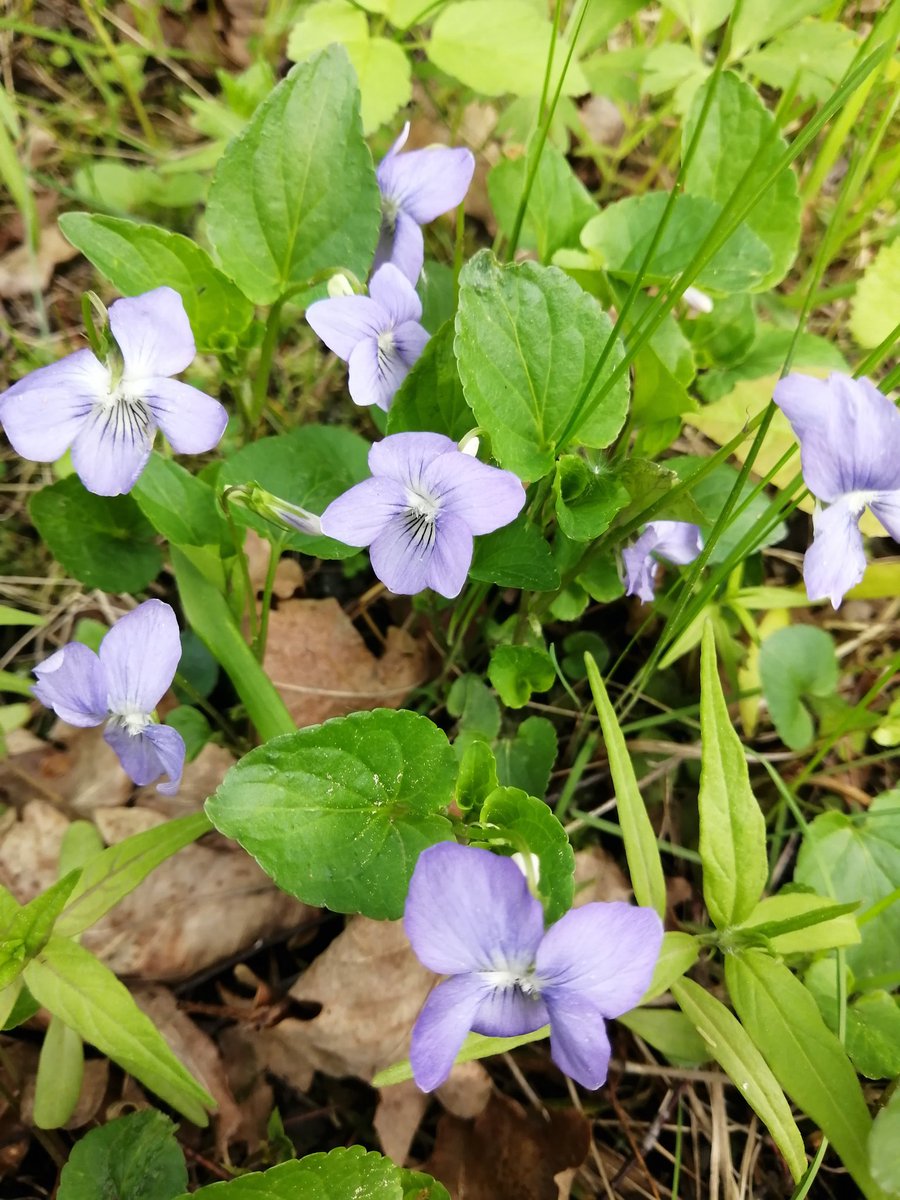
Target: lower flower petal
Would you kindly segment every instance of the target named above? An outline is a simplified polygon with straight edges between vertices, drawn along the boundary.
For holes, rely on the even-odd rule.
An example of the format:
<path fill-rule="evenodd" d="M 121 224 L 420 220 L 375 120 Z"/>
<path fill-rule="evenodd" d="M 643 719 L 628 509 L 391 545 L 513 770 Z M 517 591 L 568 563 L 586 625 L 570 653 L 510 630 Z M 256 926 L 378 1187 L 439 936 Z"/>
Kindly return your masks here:
<path fill-rule="evenodd" d="M 227 424 L 227 412 L 220 403 L 200 390 L 171 378 L 155 378 L 143 382 L 146 403 L 159 427 L 176 452 L 183 454 L 199 454 L 213 449 L 221 439 Z"/>
<path fill-rule="evenodd" d="M 527 995 L 518 987 L 499 987 L 492 987 L 481 1001 L 471 1026 L 473 1032 L 492 1037 L 511 1037 L 533 1032 L 547 1024 L 550 1018 L 548 1010 L 542 998 L 535 993 Z"/>
<path fill-rule="evenodd" d="M 160 724 L 151 724 L 144 729 L 143 736 L 153 745 L 161 771 L 169 777 L 169 783 L 158 784 L 157 791 L 163 795 L 175 795 L 180 787 L 185 757 L 185 744 L 180 733 L 173 728 Z"/>
<path fill-rule="evenodd" d="M 476 975 L 465 974 L 455 976 L 439 984 L 428 996 L 412 1031 L 410 1058 L 415 1082 L 422 1091 L 429 1092 L 441 1085 L 449 1075 L 456 1057 L 471 1027 L 476 1012 L 486 992 L 486 986 Z"/>
<path fill-rule="evenodd" d="M 377 339 L 366 339 L 358 343 L 349 356 L 349 372 L 348 389 L 353 402 L 361 406 L 376 405 L 385 411 L 389 409 L 392 399 L 409 370 L 395 349 L 380 349 Z"/>
<path fill-rule="evenodd" d="M 116 495 L 129 492 L 143 470 L 150 455 L 155 428 L 150 419 L 148 411 L 140 404 L 118 403 L 95 408 L 82 427 L 72 446 L 72 464 L 85 487 L 91 492 L 101 495 Z"/>
<path fill-rule="evenodd" d="M 651 552 L 658 542 L 658 536 L 654 530 L 648 527 L 631 546 L 625 547 L 622 551 L 622 556 L 625 574 L 626 596 L 637 595 L 643 602 L 648 603 L 654 600 L 657 566 Z"/>
<path fill-rule="evenodd" d="M 473 535 L 463 520 L 449 513 L 440 513 L 437 518 L 434 545 L 428 565 L 426 577 L 428 586 L 446 598 L 454 598 L 459 594 L 466 580 L 473 556 Z"/>
<path fill-rule="evenodd" d="M 399 595 L 412 595 L 424 590 L 428 585 L 429 569 L 434 548 L 434 526 L 429 537 L 420 536 L 419 527 L 412 524 L 408 516 L 404 514 L 393 518 L 370 545 L 370 557 L 373 570 L 379 579 L 392 592 Z"/>
<path fill-rule="evenodd" d="M 63 647 L 33 669 L 38 681 L 33 690 L 35 696 L 43 704 L 51 708 L 64 721 L 74 726 L 87 727 L 100 724 L 107 716 L 107 691 L 101 663 L 95 652 L 80 643 L 72 642 Z"/>
<path fill-rule="evenodd" d="M 324 534 L 348 545 L 363 547 L 369 545 L 383 532 L 390 521 L 406 508 L 407 502 L 405 489 L 393 480 L 373 477 L 354 486 L 337 498 L 326 508 L 321 517 L 321 527 Z"/>
<path fill-rule="evenodd" d="M 803 573 L 809 598 L 814 601 L 830 599 L 835 610 L 839 607 L 844 595 L 861 580 L 865 572 L 866 562 L 858 519 L 843 499 L 819 511 L 814 514 L 814 539 L 804 558 Z"/>
<path fill-rule="evenodd" d="M 156 780 L 165 771 L 153 741 L 146 736 L 146 728 L 138 732 L 131 732 L 113 718 L 108 724 L 104 732 L 104 739 L 116 754 L 123 769 L 136 785 L 143 786 Z"/>
<path fill-rule="evenodd" d="M 611 1050 L 603 1015 L 588 999 L 571 993 L 547 999 L 551 1031 L 551 1056 L 558 1067 L 574 1081 L 591 1090 L 599 1088 L 606 1081 Z"/>
<path fill-rule="evenodd" d="M 393 241 L 389 261 L 401 271 L 414 287 L 417 284 L 424 264 L 424 239 L 421 228 L 415 220 L 400 209 L 397 214 Z"/>
<path fill-rule="evenodd" d="M 90 416 L 95 404 L 107 395 L 110 381 L 109 372 L 96 358 L 90 350 L 84 349 L 68 356 L 58 362 L 32 372 L 0 396 L 0 421 L 13 448 L 21 457 L 40 462 L 56 461 L 69 448 Z"/>

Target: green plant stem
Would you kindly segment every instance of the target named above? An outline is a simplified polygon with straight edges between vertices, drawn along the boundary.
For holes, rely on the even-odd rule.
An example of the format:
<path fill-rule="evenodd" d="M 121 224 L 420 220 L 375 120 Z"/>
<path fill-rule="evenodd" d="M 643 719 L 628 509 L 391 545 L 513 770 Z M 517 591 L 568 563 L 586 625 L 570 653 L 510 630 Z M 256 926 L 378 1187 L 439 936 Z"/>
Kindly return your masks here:
<path fill-rule="evenodd" d="M 269 384 L 280 327 L 281 311 L 288 296 L 282 296 L 272 305 L 267 318 L 259 359 L 252 384 L 250 409 L 246 415 L 248 435 L 252 437 L 257 429 L 267 401 Z"/>
<path fill-rule="evenodd" d="M 280 539 L 276 539 L 270 542 L 270 555 L 264 584 L 259 621 L 258 631 L 254 643 L 254 651 L 258 660 L 262 662 L 265 655 L 269 622 L 274 585 L 277 570 L 284 547 Z"/>
<path fill-rule="evenodd" d="M 91 0 L 81 0 L 81 7 L 84 12 L 109 58 L 113 63 L 123 89 L 126 94 L 141 128 L 149 144 L 155 148 L 159 143 L 156 132 L 137 91 L 134 87 L 126 69 L 121 61 L 115 44 L 110 37 L 101 16 L 95 12 Z"/>

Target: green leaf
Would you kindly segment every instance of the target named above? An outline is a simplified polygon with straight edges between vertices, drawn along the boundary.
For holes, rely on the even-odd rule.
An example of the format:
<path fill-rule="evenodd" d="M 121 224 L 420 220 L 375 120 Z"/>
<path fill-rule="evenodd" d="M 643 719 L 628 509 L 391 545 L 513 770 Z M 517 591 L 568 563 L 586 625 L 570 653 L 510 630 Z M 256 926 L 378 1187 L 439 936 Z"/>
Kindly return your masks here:
<path fill-rule="evenodd" d="M 681 1009 L 692 1022 L 708 1046 L 711 1054 L 722 1067 L 766 1126 L 784 1158 L 795 1182 L 804 1174 L 807 1164 L 803 1141 L 778 1081 L 745 1029 L 730 1011 L 701 986 L 687 979 L 672 984 L 672 991 Z"/>
<path fill-rule="evenodd" d="M 0 1027 L 5 1032 L 11 1030 L 28 1021 L 37 1013 L 40 1007 L 23 983 L 22 978 L 20 976 L 2 992 L 4 997 L 3 1010 L 8 1010 Z"/>
<path fill-rule="evenodd" d="M 32 957 L 42 949 L 50 937 L 58 917 L 79 881 L 80 870 L 73 870 L 14 913 L 3 934 L 4 941 L 21 942 L 27 958 Z"/>
<path fill-rule="evenodd" d="M 34 1123 L 39 1129 L 54 1129 L 63 1126 L 73 1114 L 81 1091 L 84 1067 L 83 1044 L 80 1036 L 54 1015 L 50 1020 L 41 1050 L 36 1079 L 34 1099 Z"/>
<path fill-rule="evenodd" d="M 900 1090 L 895 1090 L 886 1106 L 879 1112 L 875 1120 L 869 1140 L 870 1169 L 873 1177 L 889 1196 L 896 1196 L 900 1191 Z"/>
<path fill-rule="evenodd" d="M 305 425 L 287 434 L 257 440 L 246 445 L 222 464 L 218 478 L 220 487 L 255 482 L 279 498 L 318 514 L 335 498 L 369 475 L 367 460 L 369 443 L 351 430 L 333 426 Z M 341 559 L 357 554 L 358 550 L 326 537 L 279 530 L 278 535 L 284 547 L 322 558 Z M 261 517 L 235 505 L 233 515 L 238 524 L 252 527 L 264 536 L 272 537 L 274 527 Z"/>
<path fill-rule="evenodd" d="M 77 943 L 54 935 L 37 957 L 27 964 L 24 974 L 26 984 L 37 1002 L 131 1074 L 140 1082 L 194 1123 L 204 1127 L 208 1122 L 205 1108 L 215 1109 L 215 1102 L 176 1059 L 151 1021 L 137 1007 L 129 992 L 113 973 Z"/>
<path fill-rule="evenodd" d="M 455 1064 L 478 1060 L 497 1054 L 506 1053 L 523 1045 L 545 1039 L 549 1036 L 550 1026 L 546 1025 L 535 1031 L 527 1034 L 505 1038 L 469 1033 L 454 1061 Z M 395 1064 L 378 1073 L 372 1080 L 372 1086 L 379 1088 L 410 1080 L 413 1076 L 411 1065 L 408 1059 Z"/>
<path fill-rule="evenodd" d="M 447 696 L 446 704 L 448 712 L 459 719 L 458 735 L 476 735 L 490 742 L 499 734 L 501 722 L 500 710 L 497 700 L 480 675 L 465 674 L 458 677 L 451 686 Z"/>
<path fill-rule="evenodd" d="M 744 193 L 754 193 L 766 180 L 770 181 L 766 191 L 746 218 L 746 224 L 769 249 L 772 258 L 769 270 L 751 287 L 732 290 L 766 291 L 785 277 L 796 256 L 800 234 L 801 207 L 796 178 L 791 167 L 785 167 L 771 181 L 770 176 L 786 151 L 786 143 L 777 131 L 772 117 L 756 90 L 731 72 L 725 72 L 716 83 L 710 81 L 697 92 L 682 134 L 685 151 L 692 141 L 707 87 L 715 86 L 716 90 L 684 182 L 686 193 L 692 197 L 704 197 L 725 206 L 739 186 Z M 742 177 L 752 162 L 753 168 L 745 182 Z"/>
<path fill-rule="evenodd" d="M 544 692 L 551 687 L 556 677 L 553 661 L 545 651 L 532 647 L 516 645 L 499 645 L 492 653 L 488 670 L 488 677 L 505 705 L 511 708 L 522 708 L 534 692 Z"/>
<path fill-rule="evenodd" d="M 692 935 L 678 931 L 664 932 L 661 950 L 648 988 L 641 1000 L 641 1004 L 645 1004 L 669 991 L 673 983 L 682 977 L 694 964 L 699 957 L 700 944 L 697 938 Z"/>
<path fill-rule="evenodd" d="M 877 990 L 856 999 L 847 1011 L 847 1051 L 857 1071 L 870 1079 L 893 1078 L 900 1073 L 900 1010 L 897 999 L 883 990 Z"/>
<path fill-rule="evenodd" d="M 228 1182 L 211 1184 L 177 1200 L 244 1200 L 337 1200 L 352 1197 L 357 1200 L 404 1200 L 403 1173 L 394 1163 L 375 1152 L 367 1152 L 360 1145 L 314 1154 L 273 1167 L 264 1172 L 246 1174 Z M 439 1200 L 440 1193 L 432 1193 Z"/>
<path fill-rule="evenodd" d="M 780 32 L 793 26 L 804 17 L 818 12 L 829 6 L 829 0 L 754 0 L 753 4 L 740 10 L 732 28 L 731 53 L 732 60 L 740 58 L 752 47 L 767 41 Z"/>
<path fill-rule="evenodd" d="M 0 604 L 0 626 L 20 626 L 41 627 L 47 619 L 42 615 L 17 609 L 4 604 Z"/>
<path fill-rule="evenodd" d="M 693 1024 L 684 1013 L 673 1009 L 653 1008 L 637 1008 L 617 1018 L 618 1021 L 663 1054 L 672 1063 L 688 1066 L 698 1066 L 709 1061 L 711 1054 L 707 1043 L 698 1033 Z"/>
<path fill-rule="evenodd" d="M 527 718 L 517 727 L 514 737 L 500 739 L 495 746 L 498 779 L 501 785 L 519 788 L 531 795 L 541 796 L 545 794 L 558 751 L 556 731 L 552 723 L 545 717 L 533 716 Z"/>
<path fill-rule="evenodd" d="M 172 1200 L 187 1187 L 187 1172 L 183 1154 L 176 1140 L 174 1123 L 159 1111 L 152 1108 L 130 1113 L 90 1130 L 76 1142 L 61 1175 L 57 1200 Z"/>
<path fill-rule="evenodd" d="M 403 1200 L 450 1200 L 450 1195 L 442 1184 L 423 1172 L 400 1168 L 400 1180 L 403 1191 Z"/>
<path fill-rule="evenodd" d="M 702 756 L 698 803 L 700 827 L 699 847 L 703 868 L 703 891 L 705 901 L 715 927 L 722 929 L 746 920 L 754 910 L 762 894 L 768 874 L 765 820 L 751 789 L 743 746 L 729 714 L 719 679 L 713 626 L 709 621 L 703 631 L 701 663 L 701 698 L 700 709 Z"/>
<path fill-rule="evenodd" d="M 661 917 L 666 913 L 666 891 L 658 845 L 639 788 L 621 729 L 595 661 L 590 654 L 585 654 L 585 661 L 590 685 L 606 747 L 617 803 L 617 808 L 634 895 L 639 905 L 654 908 Z"/>
<path fill-rule="evenodd" d="M 88 492 L 77 477 L 72 475 L 34 493 L 29 502 L 29 512 L 34 525 L 54 556 L 67 572 L 86 586 L 112 593 L 135 593 L 143 591 L 162 569 L 162 555 L 154 542 L 155 532 L 131 496 L 104 497 Z"/>
<path fill-rule="evenodd" d="M 493 752 L 487 742 L 475 737 L 467 742 L 461 758 L 455 796 L 457 806 L 464 812 L 480 809 L 486 798 L 499 787 L 496 764 Z"/>
<path fill-rule="evenodd" d="M 271 304 L 288 291 L 307 287 L 314 275 L 342 266 L 364 279 L 370 265 L 380 229 L 380 200 L 371 157 L 361 133 L 356 77 L 344 50 L 333 46 L 292 69 L 261 106 L 246 129 L 228 146 L 211 184 L 207 214 L 209 235 L 218 258 L 246 296 L 256 304 Z"/>
<path fill-rule="evenodd" d="M 589 466 L 582 457 L 565 454 L 558 459 L 553 487 L 555 509 L 560 528 L 566 536 L 577 541 L 592 541 L 607 530 L 615 517 L 629 502 L 629 494 L 612 472 L 602 472 Z"/>
<path fill-rule="evenodd" d="M 850 330 L 857 344 L 867 349 L 876 347 L 886 338 L 900 321 L 900 237 L 882 247 L 877 255 L 867 267 L 859 281 L 851 307 Z"/>
<path fill-rule="evenodd" d="M 839 671 L 833 639 L 825 630 L 809 625 L 791 625 L 775 631 L 761 643 L 759 657 L 759 671 L 762 690 L 774 725 L 783 742 L 792 749 L 801 750 L 810 745 L 814 736 L 813 720 L 803 703 L 804 696 L 828 697 L 834 694 L 838 685 Z"/>
<path fill-rule="evenodd" d="M 59 219 L 59 225 L 66 238 L 125 296 L 135 296 L 165 285 L 181 294 L 199 352 L 219 352 L 234 347 L 253 317 L 253 306 L 230 279 L 215 267 L 208 254 L 189 238 L 155 226 L 107 216 L 84 213 L 65 213 Z"/>
<path fill-rule="evenodd" d="M 734 0 L 661 0 L 664 6 L 676 15 L 689 32 L 693 42 L 701 42 L 706 35 L 716 29 L 726 21 L 734 6 Z"/>
<path fill-rule="evenodd" d="M 57 934 L 72 938 L 90 927 L 142 882 L 157 866 L 208 831 L 211 825 L 203 813 L 194 813 L 141 832 L 103 850 L 88 859 L 74 888 L 54 927 Z"/>
<path fill-rule="evenodd" d="M 837 1151 L 858 1186 L 868 1198 L 881 1195 L 868 1172 L 866 1145 L 872 1122 L 855 1072 L 839 1040 L 826 1026 L 811 994 L 786 966 L 758 950 L 748 950 L 738 955 L 726 955 L 726 978 L 732 1001 L 744 1027 L 760 1050 L 785 1091 L 802 1110 L 817 1123 Z"/>
<path fill-rule="evenodd" d="M 581 237 L 583 245 L 598 257 L 602 266 L 617 277 L 627 280 L 636 278 L 659 225 L 668 199 L 668 192 L 652 192 L 639 196 L 625 198 L 607 206 L 584 226 Z M 664 285 L 686 268 L 707 237 L 722 209 L 722 203 L 715 197 L 699 195 L 679 195 L 667 225 L 642 276 L 645 284 Z M 760 289 L 771 273 L 772 255 L 764 241 L 746 225 L 740 225 L 692 282 L 697 287 L 725 293 Z"/>
<path fill-rule="evenodd" d="M 516 853 L 535 854 L 539 863 L 537 893 L 544 906 L 547 924 L 558 921 L 571 907 L 574 895 L 574 854 L 565 830 L 546 803 L 517 788 L 499 787 L 485 800 L 479 820 L 482 835 L 488 843 L 498 842 L 511 846 Z"/>
<path fill-rule="evenodd" d="M 172 460 L 153 452 L 131 494 L 144 515 L 156 530 L 172 544 L 184 546 L 223 546 L 232 550 L 229 531 L 218 505 L 214 489 Z"/>
<path fill-rule="evenodd" d="M 430 720 L 409 711 L 381 710 L 357 713 L 279 738 L 251 751 L 231 770 L 205 808 L 216 829 L 240 843 L 283 890 L 307 902 L 341 912 L 359 912 L 377 919 L 396 919 L 402 916 L 409 879 L 421 849 L 452 837 L 446 810 L 452 798 L 458 763 L 445 735 Z"/>
<path fill-rule="evenodd" d="M 450 320 L 445 322 L 427 344 L 424 351 L 402 383 L 389 409 L 387 420 L 387 434 L 426 430 L 446 435 L 458 442 L 475 427 L 475 417 L 465 400 L 454 351 L 454 323 Z"/>
<path fill-rule="evenodd" d="M 900 791 L 892 791 L 877 797 L 861 820 L 839 811 L 826 813 L 814 819 L 805 835 L 795 868 L 795 881 L 842 902 L 861 901 L 864 911 L 889 898 L 900 886 Z M 900 905 L 894 901 L 870 918 L 860 921 L 861 944 L 846 949 L 846 961 L 853 972 L 858 987 L 872 986 L 880 976 L 900 974 Z"/>
<path fill-rule="evenodd" d="M 472 565 L 469 572 L 470 578 L 484 582 L 494 583 L 502 587 L 513 587 L 535 591 L 552 591 L 560 586 L 560 574 L 553 560 L 550 547 L 537 528 L 522 514 L 514 522 L 476 540 Z"/>
<path fill-rule="evenodd" d="M 164 723 L 180 733 L 185 743 L 186 761 L 190 762 L 194 760 L 206 744 L 210 741 L 213 732 L 208 719 L 200 709 L 187 705 L 180 705 L 167 713 Z"/>
<path fill-rule="evenodd" d="M 458 0 L 442 9 L 435 22 L 425 51 L 434 65 L 482 95 L 499 96 L 508 93 L 516 95 L 540 95 L 552 34 L 552 27 L 545 14 L 525 0 Z M 577 62 L 572 61 L 562 88 L 563 95 L 580 95 L 590 90 Z M 550 87 L 555 89 L 565 56 L 565 46 L 557 43 Z"/>
<path fill-rule="evenodd" d="M 752 75 L 771 87 L 785 91 L 796 81 L 796 95 L 825 103 L 851 66 L 856 52 L 857 39 L 853 32 L 838 21 L 803 20 L 789 28 L 762 49 L 745 57 L 743 67 Z"/>
<path fill-rule="evenodd" d="M 481 251 L 468 262 L 460 274 L 460 303 L 456 326 L 456 353 L 465 393 L 480 425 L 490 434 L 493 452 L 499 463 L 528 481 L 542 477 L 552 468 L 560 438 L 592 373 L 599 350 L 611 337 L 612 324 L 597 302 L 559 269 L 530 262 L 501 266 L 488 251 Z M 628 403 L 628 385 L 624 377 L 601 398 L 611 373 L 625 352 L 617 342 L 592 390 L 586 416 L 577 432 L 580 443 L 599 448 L 610 444 L 623 425 Z"/>
<path fill-rule="evenodd" d="M 861 939 L 856 920 L 846 906 L 836 905 L 827 898 L 806 892 L 785 892 L 762 899 L 740 928 L 755 932 L 770 939 L 772 950 L 781 955 L 800 953 L 807 954 L 830 949 L 858 944 Z"/>

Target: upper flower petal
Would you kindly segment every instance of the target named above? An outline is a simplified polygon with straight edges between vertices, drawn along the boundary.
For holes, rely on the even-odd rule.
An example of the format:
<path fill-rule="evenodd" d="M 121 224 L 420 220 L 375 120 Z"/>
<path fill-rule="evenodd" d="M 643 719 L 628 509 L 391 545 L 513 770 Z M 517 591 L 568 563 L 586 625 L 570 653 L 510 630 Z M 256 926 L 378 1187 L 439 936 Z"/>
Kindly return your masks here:
<path fill-rule="evenodd" d="M 373 474 L 390 478 L 407 487 L 417 488 L 424 476 L 426 466 L 440 455 L 456 448 L 454 442 L 446 436 L 432 433 L 406 432 L 387 436 L 372 446 L 368 456 L 369 467 Z"/>
<path fill-rule="evenodd" d="M 179 732 L 167 726 L 148 724 L 141 731 L 132 733 L 113 720 L 109 722 L 104 734 L 104 739 L 116 753 L 124 770 L 137 785 L 143 786 L 152 782 L 164 774 L 171 780 L 156 789 L 166 795 L 175 794 L 180 786 L 185 750 L 183 741 Z"/>
<path fill-rule="evenodd" d="M 72 445 L 72 465 L 88 491 L 101 495 L 116 495 L 129 492 L 143 470 L 150 455 L 155 428 L 148 409 L 143 402 L 130 403 L 121 400 L 95 407 L 82 426 Z"/>
<path fill-rule="evenodd" d="M 33 690 L 35 696 L 62 719 L 72 725 L 84 727 L 97 725 L 105 719 L 107 714 L 107 689 L 99 657 L 90 649 L 80 643 L 72 642 L 63 647 L 33 669 L 38 681 Z"/>
<path fill-rule="evenodd" d="M 457 596 L 465 583 L 473 556 L 473 538 L 470 529 L 462 519 L 448 512 L 439 514 L 436 524 L 433 549 L 427 566 L 426 577 L 427 585 L 440 594 L 451 599 Z"/>
<path fill-rule="evenodd" d="M 409 321 L 418 322 L 423 314 L 421 301 L 412 284 L 398 268 L 389 262 L 375 270 L 369 284 L 369 295 L 388 314 L 391 324 L 399 325 Z"/>
<path fill-rule="evenodd" d="M 227 412 L 219 402 L 201 391 L 177 380 L 162 377 L 147 381 L 145 393 L 146 403 L 158 425 L 176 452 L 186 454 L 199 454 L 210 450 L 218 444 L 227 426 Z"/>
<path fill-rule="evenodd" d="M 446 842 L 426 848 L 419 856 L 411 880 L 404 913 L 404 928 L 418 958 L 430 969 L 443 974 L 458 974 L 469 971 L 501 970 L 517 964 L 524 968 L 532 963 L 543 934 L 543 912 L 540 903 L 530 894 L 524 875 L 512 860 L 475 847 Z"/>
<path fill-rule="evenodd" d="M 162 286 L 136 297 L 117 300 L 109 309 L 110 330 L 124 358 L 124 381 L 135 381 L 158 376 L 172 376 L 184 370 L 194 358 L 196 351 L 194 339 L 181 296 L 173 288 Z"/>
<path fill-rule="evenodd" d="M 401 154 L 390 152 L 378 167 L 377 176 L 381 192 L 420 225 L 427 223 L 460 203 L 466 194 L 474 172 L 475 162 L 472 152 L 465 148 L 432 147 Z"/>
<path fill-rule="evenodd" d="M 602 1011 L 587 997 L 572 992 L 546 998 L 551 1028 L 551 1058 L 564 1073 L 583 1086 L 592 1090 L 600 1087 L 606 1080 L 611 1051 Z"/>
<path fill-rule="evenodd" d="M 488 465 L 460 451 L 454 446 L 429 463 L 422 472 L 422 484 L 429 493 L 440 498 L 441 512 L 451 514 L 464 521 L 472 533 L 477 535 L 489 533 L 513 521 L 524 506 L 526 496 L 522 483 L 513 473 Z"/>
<path fill-rule="evenodd" d="M 621 902 L 594 902 L 570 911 L 546 931 L 536 956 L 536 973 L 541 992 L 548 1004 L 561 997 L 576 995 L 588 999 L 604 1017 L 616 1017 L 634 1007 L 646 991 L 659 955 L 663 934 L 662 921 L 654 910 Z"/>
<path fill-rule="evenodd" d="M 323 534 L 352 546 L 367 546 L 384 530 L 387 525 L 406 505 L 406 493 L 404 488 L 393 480 L 382 478 L 370 478 L 354 486 L 330 503 L 321 516 L 321 526 Z"/>
<path fill-rule="evenodd" d="M 458 975 L 438 985 L 428 996 L 412 1031 L 410 1060 L 416 1085 L 423 1091 L 429 1092 L 441 1085 L 449 1075 L 456 1057 L 470 1029 L 480 1002 L 488 991 L 487 986 L 475 975 Z"/>
<path fill-rule="evenodd" d="M 340 358 L 346 361 L 357 344 L 365 340 L 377 341 L 378 334 L 383 331 L 388 323 L 384 309 L 368 296 L 341 296 L 313 302 L 306 310 L 306 320 L 325 345 Z"/>
<path fill-rule="evenodd" d="M 830 599 L 834 608 L 838 608 L 845 593 L 861 581 L 867 567 L 859 524 L 859 514 L 851 510 L 849 504 L 842 499 L 824 509 L 819 509 L 814 515 L 814 539 L 804 558 L 803 571 L 808 596 L 812 601 Z"/>
<path fill-rule="evenodd" d="M 87 348 L 67 356 L 58 362 L 34 371 L 0 395 L 0 421 L 13 448 L 23 457 L 40 462 L 55 461 L 68 449 L 89 417 L 94 405 L 108 396 L 110 381 L 109 372 Z"/>
<path fill-rule="evenodd" d="M 701 530 L 696 524 L 678 521 L 661 520 L 649 523 L 647 529 L 653 531 L 657 538 L 655 546 L 651 548 L 653 553 L 677 565 L 685 565 L 694 561 L 702 551 L 703 541 Z"/>
<path fill-rule="evenodd" d="M 349 370 L 348 389 L 354 402 L 361 406 L 375 405 L 387 412 L 398 389 L 409 371 L 409 367 L 393 347 L 382 350 L 376 340 L 367 339 L 358 342 L 349 356 Z"/>
<path fill-rule="evenodd" d="M 161 601 L 151 598 L 117 621 L 103 639 L 99 653 L 107 684 L 110 713 L 152 713 L 172 682 L 182 651 L 177 621 L 173 608 Z"/>

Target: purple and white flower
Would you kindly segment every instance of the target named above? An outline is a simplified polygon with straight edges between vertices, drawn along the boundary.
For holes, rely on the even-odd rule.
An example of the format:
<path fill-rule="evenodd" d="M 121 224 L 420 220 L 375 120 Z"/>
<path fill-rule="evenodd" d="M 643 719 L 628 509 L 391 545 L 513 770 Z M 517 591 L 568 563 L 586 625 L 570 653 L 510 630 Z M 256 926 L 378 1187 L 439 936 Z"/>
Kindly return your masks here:
<path fill-rule="evenodd" d="M 354 402 L 361 406 L 375 405 L 387 411 L 397 390 L 429 340 L 429 335 L 420 323 L 422 305 L 414 287 L 396 267 L 388 263 L 378 269 L 370 281 L 368 296 L 344 295 L 314 302 L 306 312 L 306 320 L 328 348 L 349 364 L 349 391 Z"/>
<path fill-rule="evenodd" d="M 391 261 L 414 286 L 421 273 L 424 260 L 424 242 L 421 226 L 460 204 L 470 186 L 475 164 L 474 156 L 468 149 L 437 146 L 400 154 L 408 138 L 410 127 L 408 121 L 377 169 L 377 177 L 382 199 L 382 228 L 374 262 L 374 268 Z"/>
<path fill-rule="evenodd" d="M 466 579 L 473 555 L 473 535 L 490 533 L 514 520 L 526 502 L 522 482 L 510 472 L 492 467 L 459 450 L 450 438 L 437 434 L 408 432 L 391 435 L 372 446 L 367 460 L 373 476 L 352 487 L 328 506 L 321 518 L 322 533 L 352 546 L 369 547 L 373 571 L 389 590 L 398 594 L 414 594 L 428 587 L 451 599 L 459 594 Z"/>
<path fill-rule="evenodd" d="M 121 364 L 101 363 L 89 349 L 81 349 L 56 363 L 36 370 L 0 395 L 0 421 L 13 448 L 23 457 L 40 462 L 54 462 L 71 447 L 73 467 L 87 489 L 102 496 L 129 492 L 147 463 L 156 429 L 160 428 L 177 453 L 196 454 L 210 450 L 220 441 L 228 419 L 222 404 L 196 389 L 170 377 L 184 370 L 195 356 L 195 343 L 180 295 L 169 287 L 161 287 L 137 297 L 117 300 L 109 309 L 110 330 L 121 355 Z"/>
<path fill-rule="evenodd" d="M 156 599 L 146 601 L 116 622 L 105 636 L 97 653 L 77 641 L 66 644 L 33 670 L 38 680 L 33 694 L 68 724 L 87 728 L 106 722 L 104 738 L 116 753 L 124 770 L 137 785 L 146 785 L 164 774 L 170 779 L 156 790 L 171 796 L 179 790 L 186 749 L 182 737 L 174 728 L 153 722 L 153 712 L 172 682 L 182 651 L 177 621 L 171 606 Z"/>
<path fill-rule="evenodd" d="M 814 540 L 805 557 L 803 571 L 810 600 L 829 599 L 836 610 L 847 592 L 861 580 L 867 567 L 859 523 L 863 510 L 868 506 L 895 541 L 900 541 L 900 411 L 866 378 L 856 380 L 842 373 L 832 373 L 826 381 L 795 373 L 779 381 L 774 390 L 774 401 L 787 417 L 800 443 L 803 480 L 816 499 L 829 507 L 817 506 L 814 516 Z"/>
<path fill-rule="evenodd" d="M 697 525 L 685 522 L 661 520 L 648 523 L 643 532 L 633 544 L 622 551 L 625 573 L 626 595 L 638 595 L 643 602 L 651 602 L 654 597 L 659 558 L 678 565 L 685 565 L 694 561 L 702 550 L 703 544 L 701 531 Z"/>
<path fill-rule="evenodd" d="M 562 1071 L 587 1088 L 598 1088 L 605 1082 L 611 1052 L 604 1021 L 633 1009 L 647 990 L 662 945 L 663 925 L 655 911 L 621 902 L 590 903 L 569 912 L 545 931 L 542 908 L 515 862 L 487 851 L 446 842 L 426 848 L 417 861 L 406 901 L 404 927 L 417 957 L 430 970 L 449 977 L 430 993 L 413 1029 L 410 1058 L 416 1084 L 427 1093 L 444 1083 L 468 1032 L 503 1037 L 523 1035 L 550 1025 L 551 1055 Z"/>

